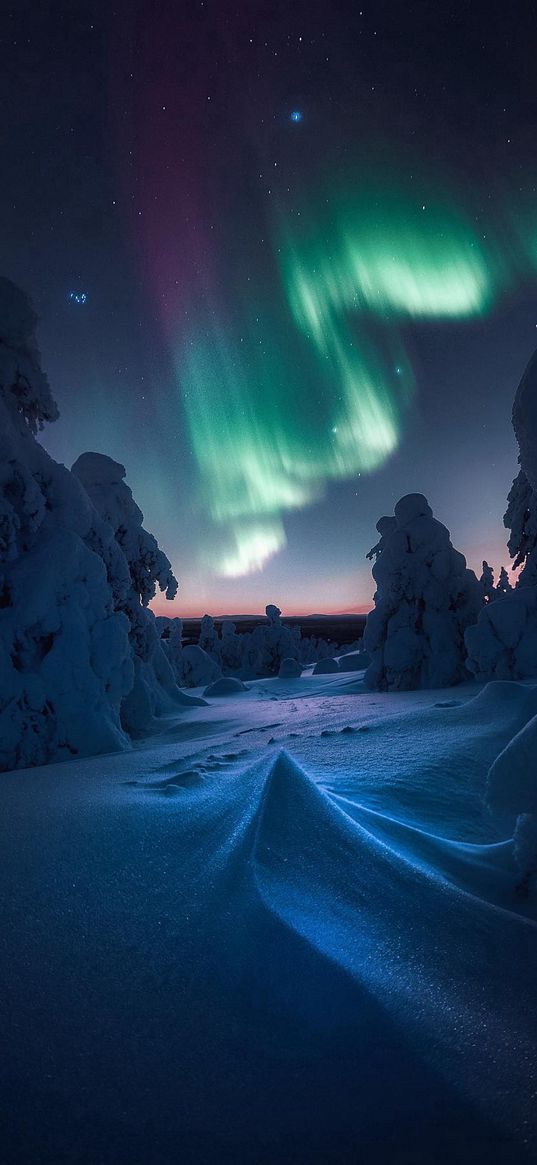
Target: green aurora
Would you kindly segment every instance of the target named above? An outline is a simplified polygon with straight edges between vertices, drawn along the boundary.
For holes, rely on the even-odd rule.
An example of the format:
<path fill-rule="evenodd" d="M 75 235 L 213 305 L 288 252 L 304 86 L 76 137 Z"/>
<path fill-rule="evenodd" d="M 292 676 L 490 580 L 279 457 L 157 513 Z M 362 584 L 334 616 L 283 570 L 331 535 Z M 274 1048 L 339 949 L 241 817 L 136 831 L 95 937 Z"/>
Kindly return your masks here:
<path fill-rule="evenodd" d="M 414 375 L 400 330 L 411 320 L 454 320 L 487 314 L 507 278 L 498 257 L 478 236 L 466 213 L 443 200 L 416 201 L 413 189 L 395 194 L 370 186 L 350 199 L 324 203 L 323 212 L 304 217 L 286 216 L 274 229 L 274 258 L 279 270 L 280 303 L 264 304 L 262 291 L 240 307 L 241 332 L 207 311 L 208 324 L 181 351 L 177 369 L 192 444 L 201 477 L 203 503 L 213 521 L 215 533 L 211 564 L 217 574 L 234 577 L 257 570 L 285 544 L 284 513 L 309 505 L 321 496 L 328 482 L 378 470 L 396 449 L 402 435 L 405 413 L 414 390 Z"/>

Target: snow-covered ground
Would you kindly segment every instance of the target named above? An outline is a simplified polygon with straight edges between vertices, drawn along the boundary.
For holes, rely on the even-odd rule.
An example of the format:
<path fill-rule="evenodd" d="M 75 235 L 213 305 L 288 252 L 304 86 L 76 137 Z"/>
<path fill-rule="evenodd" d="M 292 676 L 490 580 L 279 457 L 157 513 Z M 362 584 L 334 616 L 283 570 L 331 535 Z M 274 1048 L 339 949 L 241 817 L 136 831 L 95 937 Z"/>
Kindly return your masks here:
<path fill-rule="evenodd" d="M 483 802 L 487 769 L 503 747 L 537 710 L 537 685 L 506 682 L 400 694 L 368 693 L 356 673 L 252 681 L 247 692 L 217 698 L 162 722 L 162 733 L 130 751 L 2 775 L 1 1018 L 2 1163 L 82 1163 L 88 1165 L 321 1162 L 409 1165 L 455 1162 L 511 1163 L 536 1160 L 536 1036 L 537 930 L 535 896 L 516 896 L 517 873 L 507 824 L 493 820 Z"/>

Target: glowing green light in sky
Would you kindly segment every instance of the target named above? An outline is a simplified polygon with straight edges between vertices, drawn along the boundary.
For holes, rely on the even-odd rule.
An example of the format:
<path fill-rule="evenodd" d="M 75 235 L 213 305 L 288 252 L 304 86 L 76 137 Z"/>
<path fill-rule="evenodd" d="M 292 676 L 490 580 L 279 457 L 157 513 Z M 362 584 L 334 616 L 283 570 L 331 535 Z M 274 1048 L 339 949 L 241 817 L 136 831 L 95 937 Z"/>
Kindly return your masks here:
<path fill-rule="evenodd" d="M 288 350 L 275 339 L 274 351 L 263 350 L 244 326 L 240 343 L 235 343 L 215 324 L 209 335 L 200 336 L 183 350 L 178 369 L 195 457 L 201 473 L 205 505 L 215 525 L 227 532 L 229 550 L 215 552 L 213 563 L 219 573 L 231 577 L 258 569 L 286 544 L 281 514 L 309 505 L 322 494 L 326 480 L 343 478 L 379 467 L 397 446 L 401 407 L 412 386 L 412 374 L 402 345 L 387 336 L 385 346 L 389 358 L 381 358 L 368 343 L 337 335 L 322 361 L 312 359 L 309 346 L 297 335 L 295 346 L 291 327 Z"/>
<path fill-rule="evenodd" d="M 231 540 L 234 544 L 229 552 L 223 555 L 218 562 L 219 572 L 223 577 L 235 578 L 260 570 L 286 543 L 285 533 L 281 521 L 275 520 L 271 522 L 257 523 L 251 527 L 243 526 L 234 531 L 234 536 Z"/>
<path fill-rule="evenodd" d="M 298 326 L 309 335 L 321 351 L 330 349 L 334 326 L 343 313 L 374 313 L 386 318 L 461 318 L 484 314 L 489 309 L 496 291 L 496 281 L 490 256 L 463 215 L 436 203 L 417 202 L 414 196 L 397 196 L 368 190 L 357 194 L 353 203 L 330 209 L 329 221 L 290 233 L 288 221 L 282 232 L 282 272 L 290 307 Z"/>
<path fill-rule="evenodd" d="M 287 305 L 278 301 L 278 281 L 270 305 L 254 294 L 226 324 L 222 313 L 206 308 L 204 325 L 179 352 L 177 371 L 202 487 L 203 501 L 216 530 L 212 565 L 221 575 L 233 577 L 261 568 L 285 543 L 282 514 L 307 506 L 321 496 L 328 481 L 378 469 L 398 446 L 404 410 L 413 389 L 413 374 L 398 329 L 408 319 L 452 319 L 485 314 L 495 297 L 498 271 L 462 213 L 432 199 L 421 203 L 404 191 L 394 194 L 362 189 L 351 199 L 328 202 L 322 213 L 301 217 L 299 229 L 290 230 L 297 220 L 287 216 L 274 241 Z"/>

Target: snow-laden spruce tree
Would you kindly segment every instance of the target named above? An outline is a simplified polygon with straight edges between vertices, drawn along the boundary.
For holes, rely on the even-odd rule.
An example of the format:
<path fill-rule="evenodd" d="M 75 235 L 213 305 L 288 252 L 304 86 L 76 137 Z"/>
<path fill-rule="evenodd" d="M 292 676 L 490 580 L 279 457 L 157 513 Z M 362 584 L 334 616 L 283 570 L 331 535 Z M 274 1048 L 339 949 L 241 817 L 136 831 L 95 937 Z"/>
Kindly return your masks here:
<path fill-rule="evenodd" d="M 369 556 L 377 556 L 372 571 L 377 587 L 374 610 L 368 615 L 363 642 L 364 649 L 371 657 L 371 663 L 365 674 L 367 687 L 380 690 L 431 688 L 456 684 L 469 677 L 465 665 L 464 631 L 476 620 L 483 601 L 481 587 L 474 573 L 466 567 L 465 557 L 452 547 L 448 529 L 434 518 L 426 498 L 420 494 L 408 494 L 395 505 L 394 518 L 382 518 L 377 525 L 382 538 Z"/>
<path fill-rule="evenodd" d="M 103 555 L 114 594 L 116 609 L 127 615 L 134 668 L 134 682 L 121 707 L 122 723 L 131 735 L 140 736 L 150 727 L 154 717 L 174 710 L 174 706 L 187 700 L 178 689 L 173 667 L 162 644 L 160 631 L 153 612 L 146 608 L 158 589 L 169 599 L 174 599 L 178 586 L 169 561 L 154 537 L 143 526 L 143 515 L 125 481 L 125 468 L 108 456 L 89 452 L 81 455 L 72 467 L 72 473 L 81 483 L 106 527 L 112 531 L 116 548 L 114 561 Z M 101 549 L 91 531 L 88 543 L 100 554 Z M 118 587 L 118 572 L 123 583 Z"/>
<path fill-rule="evenodd" d="M 515 568 L 522 567 L 515 588 L 511 589 L 505 570 L 501 572 L 495 601 L 488 603 L 481 612 L 477 625 L 467 631 L 468 666 L 478 679 L 520 679 L 537 677 L 537 440 L 531 436 L 532 425 L 537 426 L 537 352 L 529 362 L 518 388 L 513 409 L 513 422 L 520 449 L 520 470 L 510 490 L 504 523 L 510 532 L 508 547 Z"/>
<path fill-rule="evenodd" d="M 250 649 L 259 649 L 259 675 L 274 675 L 279 673 L 280 666 L 284 660 L 293 659 L 297 662 L 300 652 L 300 628 L 288 628 L 282 621 L 280 608 L 273 604 L 268 604 L 265 609 L 267 623 L 258 625 L 251 634 Z"/>
<path fill-rule="evenodd" d="M 170 618 L 165 616 L 158 616 L 156 620 L 157 629 L 161 640 L 161 644 L 171 666 L 177 685 L 182 686 L 184 682 L 184 667 L 182 655 L 183 620 L 179 617 Z"/>
<path fill-rule="evenodd" d="M 537 495 L 530 484 L 524 471 L 520 470 L 512 485 L 508 498 L 508 506 L 504 519 L 504 524 L 509 530 L 508 549 L 513 561 L 513 570 L 522 567 L 518 581 L 519 586 L 537 584 Z"/>
<path fill-rule="evenodd" d="M 481 617 L 477 628 L 468 634 L 478 676 L 487 676 L 537 679 L 537 579 L 536 575 L 537 517 L 537 351 L 528 364 L 516 393 L 513 410 L 513 423 L 519 446 L 521 470 L 512 487 L 505 521 L 511 532 L 509 548 L 516 565 L 523 565 L 515 590 L 486 608 L 486 618 Z M 513 831 L 515 859 L 519 870 L 518 890 L 522 893 L 529 892 L 537 879 L 537 716 L 534 716 L 514 737 L 492 765 L 489 773 L 487 799 L 490 809 Z"/>
<path fill-rule="evenodd" d="M 220 664 L 221 652 L 221 643 L 212 616 L 206 614 L 201 618 L 200 629 L 199 646 L 215 663 Z"/>
<path fill-rule="evenodd" d="M 494 574 L 493 569 L 486 560 L 483 560 L 482 567 L 482 573 L 479 580 L 482 592 L 484 602 L 489 602 L 498 597 L 495 593 L 494 578 Z"/>
<path fill-rule="evenodd" d="M 230 620 L 224 620 L 222 623 L 220 648 L 221 656 L 221 662 L 224 673 L 239 671 L 241 667 L 243 651 L 241 643 L 243 636 L 238 635 L 236 629 L 236 624 Z"/>
<path fill-rule="evenodd" d="M 512 593 L 513 589 L 511 582 L 510 582 L 508 574 L 504 566 L 501 566 L 499 578 L 495 588 L 495 599 L 507 596 Z"/>
<path fill-rule="evenodd" d="M 0 279 L 0 769 L 9 769 L 130 746 L 120 722 L 120 705 L 133 684 L 133 667 L 127 616 L 117 611 L 103 559 L 115 557 L 112 532 L 100 520 L 80 482 L 65 467 L 56 463 L 36 440 L 36 433 L 59 416 L 35 343 L 36 316 L 26 295 L 6 279 Z M 93 536 L 100 544 L 102 553 L 96 554 L 89 544 Z"/>

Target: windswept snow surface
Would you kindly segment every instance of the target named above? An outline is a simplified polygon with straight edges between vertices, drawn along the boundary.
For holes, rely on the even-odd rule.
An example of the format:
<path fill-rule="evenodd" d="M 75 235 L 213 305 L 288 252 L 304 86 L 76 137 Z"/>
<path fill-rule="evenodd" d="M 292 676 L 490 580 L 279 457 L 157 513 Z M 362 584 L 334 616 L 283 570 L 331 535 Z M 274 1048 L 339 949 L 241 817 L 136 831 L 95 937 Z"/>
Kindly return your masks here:
<path fill-rule="evenodd" d="M 360 675 L 339 674 L 253 681 L 241 696 L 216 697 L 179 720 L 164 721 L 161 735 L 130 752 L 6 774 L 2 778 L 1 1008 L 2 1163 L 132 1165 L 344 1162 L 401 1165 L 466 1162 L 500 1165 L 536 1160 L 536 897 L 517 898 L 513 844 L 483 806 L 487 769 L 509 741 L 537 711 L 537 685 L 500 682 L 440 692 L 366 693 Z"/>

